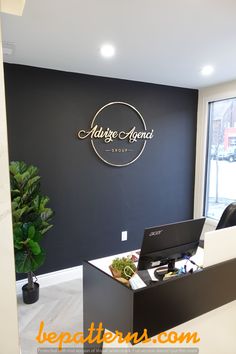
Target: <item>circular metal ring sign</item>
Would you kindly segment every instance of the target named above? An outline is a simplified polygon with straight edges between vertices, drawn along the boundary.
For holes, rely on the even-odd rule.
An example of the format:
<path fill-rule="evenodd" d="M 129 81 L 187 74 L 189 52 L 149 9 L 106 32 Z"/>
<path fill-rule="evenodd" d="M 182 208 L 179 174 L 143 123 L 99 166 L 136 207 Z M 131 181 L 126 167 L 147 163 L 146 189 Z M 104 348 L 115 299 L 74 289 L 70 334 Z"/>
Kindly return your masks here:
<path fill-rule="evenodd" d="M 78 133 L 78 138 L 81 139 L 90 138 L 93 149 L 97 155 L 102 161 L 111 166 L 120 167 L 128 166 L 137 160 L 143 152 L 147 141 L 153 138 L 153 134 L 154 130 L 148 131 L 144 119 L 138 110 L 133 106 L 124 102 L 110 102 L 98 110 L 93 119 L 89 130 L 80 130 Z"/>

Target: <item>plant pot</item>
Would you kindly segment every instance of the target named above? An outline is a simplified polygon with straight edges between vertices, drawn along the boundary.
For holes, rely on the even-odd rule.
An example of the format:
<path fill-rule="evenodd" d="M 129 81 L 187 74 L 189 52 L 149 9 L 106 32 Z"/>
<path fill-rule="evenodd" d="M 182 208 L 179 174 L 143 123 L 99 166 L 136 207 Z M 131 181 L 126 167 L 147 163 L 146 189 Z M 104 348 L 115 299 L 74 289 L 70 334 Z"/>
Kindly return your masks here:
<path fill-rule="evenodd" d="M 24 303 L 29 304 L 31 304 L 37 302 L 39 298 L 39 284 L 35 282 L 34 285 L 34 289 L 30 289 L 28 288 L 28 284 L 25 284 L 22 288 L 23 299 Z"/>
<path fill-rule="evenodd" d="M 110 265 L 109 268 L 111 272 L 113 277 L 117 280 L 124 284 L 124 285 L 129 286 L 129 281 L 126 279 L 121 277 L 121 271 L 117 270 L 117 269 L 112 267 L 112 265 Z"/>
<path fill-rule="evenodd" d="M 121 276 L 121 272 L 122 271 L 118 270 L 111 265 L 110 264 L 109 268 L 111 272 L 113 277 L 116 278 L 122 277 Z"/>

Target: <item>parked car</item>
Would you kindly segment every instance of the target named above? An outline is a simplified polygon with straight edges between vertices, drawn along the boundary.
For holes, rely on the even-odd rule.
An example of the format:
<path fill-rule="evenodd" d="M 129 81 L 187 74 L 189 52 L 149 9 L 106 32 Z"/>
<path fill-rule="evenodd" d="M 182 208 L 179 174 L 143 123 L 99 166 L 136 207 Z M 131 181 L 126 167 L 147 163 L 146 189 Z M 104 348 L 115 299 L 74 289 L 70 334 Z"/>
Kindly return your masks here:
<path fill-rule="evenodd" d="M 211 148 L 211 159 L 216 160 L 216 159 L 220 160 L 224 160 L 226 156 L 225 153 L 225 151 L 223 145 L 219 145 L 218 147 L 213 145 Z"/>
<path fill-rule="evenodd" d="M 230 147 L 226 150 L 224 149 L 223 145 L 221 145 L 217 147 L 219 148 L 215 147 L 217 146 L 212 146 L 211 149 L 211 159 L 217 160 L 215 159 L 222 160 L 226 160 L 230 162 L 236 161 L 236 146 Z"/>
<path fill-rule="evenodd" d="M 231 147 L 229 151 L 228 151 L 226 159 L 230 162 L 236 161 L 236 149 L 234 146 L 232 149 Z"/>

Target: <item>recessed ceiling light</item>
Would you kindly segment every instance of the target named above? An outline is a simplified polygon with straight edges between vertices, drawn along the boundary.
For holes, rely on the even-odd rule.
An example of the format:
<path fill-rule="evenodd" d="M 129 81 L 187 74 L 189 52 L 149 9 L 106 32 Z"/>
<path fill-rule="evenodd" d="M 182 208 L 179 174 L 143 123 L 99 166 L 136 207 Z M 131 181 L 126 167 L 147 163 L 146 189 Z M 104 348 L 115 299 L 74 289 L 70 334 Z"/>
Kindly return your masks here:
<path fill-rule="evenodd" d="M 113 45 L 109 44 L 105 44 L 101 46 L 100 50 L 100 54 L 105 58 L 110 58 L 114 56 L 115 52 L 115 47 Z"/>
<path fill-rule="evenodd" d="M 207 76 L 211 75 L 214 71 L 214 70 L 213 66 L 209 65 L 207 65 L 203 67 L 201 71 L 201 73 L 203 76 Z"/>

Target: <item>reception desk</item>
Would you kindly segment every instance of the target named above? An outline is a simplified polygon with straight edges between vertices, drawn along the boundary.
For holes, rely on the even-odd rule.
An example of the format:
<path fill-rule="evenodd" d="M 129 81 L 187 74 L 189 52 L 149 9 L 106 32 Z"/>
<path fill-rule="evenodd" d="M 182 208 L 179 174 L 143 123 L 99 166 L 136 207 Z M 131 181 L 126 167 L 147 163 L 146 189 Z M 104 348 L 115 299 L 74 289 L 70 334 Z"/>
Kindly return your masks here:
<path fill-rule="evenodd" d="M 114 333 L 117 330 L 125 334 L 129 332 L 142 334 L 144 329 L 147 329 L 148 336 L 151 337 L 228 303 L 236 299 L 236 259 L 229 260 L 203 269 L 203 270 L 164 281 L 157 282 L 143 288 L 136 290 L 132 290 L 110 276 L 108 267 L 114 256 L 97 260 L 84 262 L 83 284 L 84 312 L 84 333 L 86 334 L 92 322 L 98 325 L 101 321 L 104 328 Z M 95 348 L 97 353 L 102 352 L 102 344 L 85 344 L 85 350 Z M 202 248 L 198 252 L 203 253 Z"/>

